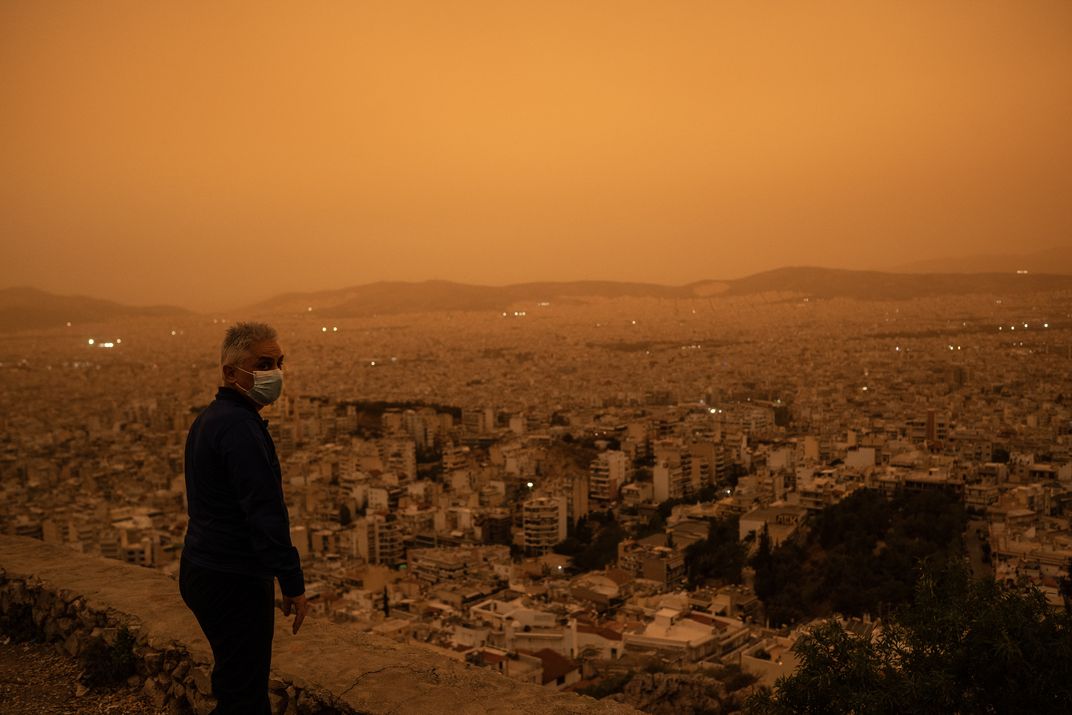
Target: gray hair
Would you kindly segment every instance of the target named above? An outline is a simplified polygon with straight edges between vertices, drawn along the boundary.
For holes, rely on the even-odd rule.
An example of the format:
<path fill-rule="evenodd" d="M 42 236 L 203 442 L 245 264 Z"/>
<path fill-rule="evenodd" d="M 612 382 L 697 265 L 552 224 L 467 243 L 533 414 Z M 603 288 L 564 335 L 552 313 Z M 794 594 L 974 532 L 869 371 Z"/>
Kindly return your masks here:
<path fill-rule="evenodd" d="M 274 340 L 278 337 L 276 330 L 267 324 L 259 322 L 238 322 L 227 330 L 221 349 L 221 366 L 235 365 L 243 359 L 249 352 L 251 346 L 256 343 L 267 340 Z"/>

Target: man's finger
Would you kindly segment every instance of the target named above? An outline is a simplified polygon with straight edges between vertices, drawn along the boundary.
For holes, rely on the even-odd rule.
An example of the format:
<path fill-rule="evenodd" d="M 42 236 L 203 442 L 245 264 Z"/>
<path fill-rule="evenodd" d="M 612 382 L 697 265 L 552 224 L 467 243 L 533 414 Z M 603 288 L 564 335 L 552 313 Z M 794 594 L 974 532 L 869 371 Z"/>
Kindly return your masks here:
<path fill-rule="evenodd" d="M 296 609 L 295 619 L 294 620 L 292 629 L 292 633 L 296 635 L 304 620 L 305 614 L 306 613 L 305 609 Z"/>
<path fill-rule="evenodd" d="M 287 598 L 282 600 L 281 608 L 283 612 L 284 616 L 289 616 L 291 608 L 291 603 Z"/>

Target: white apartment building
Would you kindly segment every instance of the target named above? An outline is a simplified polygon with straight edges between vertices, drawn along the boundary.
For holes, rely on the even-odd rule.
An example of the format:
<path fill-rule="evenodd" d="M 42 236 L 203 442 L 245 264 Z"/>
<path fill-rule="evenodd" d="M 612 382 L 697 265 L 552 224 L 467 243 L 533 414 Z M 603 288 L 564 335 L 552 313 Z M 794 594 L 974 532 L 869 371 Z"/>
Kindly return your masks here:
<path fill-rule="evenodd" d="M 553 546 L 567 537 L 567 500 L 563 497 L 536 497 L 525 502 L 522 507 L 524 546 L 527 553 L 541 555 L 550 552 Z"/>

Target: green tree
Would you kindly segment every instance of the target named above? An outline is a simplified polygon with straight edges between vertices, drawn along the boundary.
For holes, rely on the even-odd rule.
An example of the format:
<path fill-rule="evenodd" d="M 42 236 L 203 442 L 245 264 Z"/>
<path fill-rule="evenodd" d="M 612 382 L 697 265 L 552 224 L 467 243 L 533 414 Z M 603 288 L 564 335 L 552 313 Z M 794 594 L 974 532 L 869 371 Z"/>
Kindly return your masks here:
<path fill-rule="evenodd" d="M 573 563 L 579 570 L 584 571 L 598 570 L 616 562 L 618 544 L 625 536 L 625 530 L 616 522 L 612 520 L 601 527 L 592 541 L 579 553 L 573 556 Z"/>
<path fill-rule="evenodd" d="M 750 698 L 747 709 L 753 713 L 853 713 L 883 715 L 887 713 L 1067 713 L 1072 702 L 1072 615 L 1050 609 L 1041 593 L 1031 585 L 1000 585 L 991 580 L 973 580 L 966 565 L 959 559 L 925 565 L 916 583 L 913 602 L 896 610 L 874 637 L 862 637 L 846 631 L 834 621 L 825 622 L 797 641 L 794 650 L 800 663 L 796 672 Z"/>
<path fill-rule="evenodd" d="M 911 599 L 920 561 L 935 556 L 959 553 L 966 518 L 962 505 L 953 497 L 940 493 L 902 493 L 889 498 L 877 490 L 861 489 L 816 515 L 797 540 L 783 543 L 767 554 L 761 543 L 752 564 L 756 572 L 755 590 L 774 626 L 837 613 L 848 615 L 878 614 Z"/>
<path fill-rule="evenodd" d="M 687 546 L 684 556 L 689 588 L 694 588 L 702 585 L 709 579 L 721 581 L 725 583 L 741 583 L 741 571 L 746 561 L 746 548 L 738 539 L 738 520 L 736 516 L 719 519 L 709 519 L 708 537 Z"/>

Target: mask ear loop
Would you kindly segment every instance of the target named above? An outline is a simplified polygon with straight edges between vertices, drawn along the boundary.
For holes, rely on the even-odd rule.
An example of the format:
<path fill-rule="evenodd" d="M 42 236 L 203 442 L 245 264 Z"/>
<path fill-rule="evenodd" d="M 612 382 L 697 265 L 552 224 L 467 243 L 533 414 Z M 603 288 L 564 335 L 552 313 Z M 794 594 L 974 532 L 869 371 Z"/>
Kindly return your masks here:
<path fill-rule="evenodd" d="M 248 396 L 253 386 L 248 389 L 244 388 L 235 380 L 232 385 L 241 391 Z M 252 375 L 254 378 L 254 387 L 256 383 L 256 376 L 254 372 L 249 371 L 237 366 L 232 366 L 234 369 L 239 370 L 248 374 Z"/>

